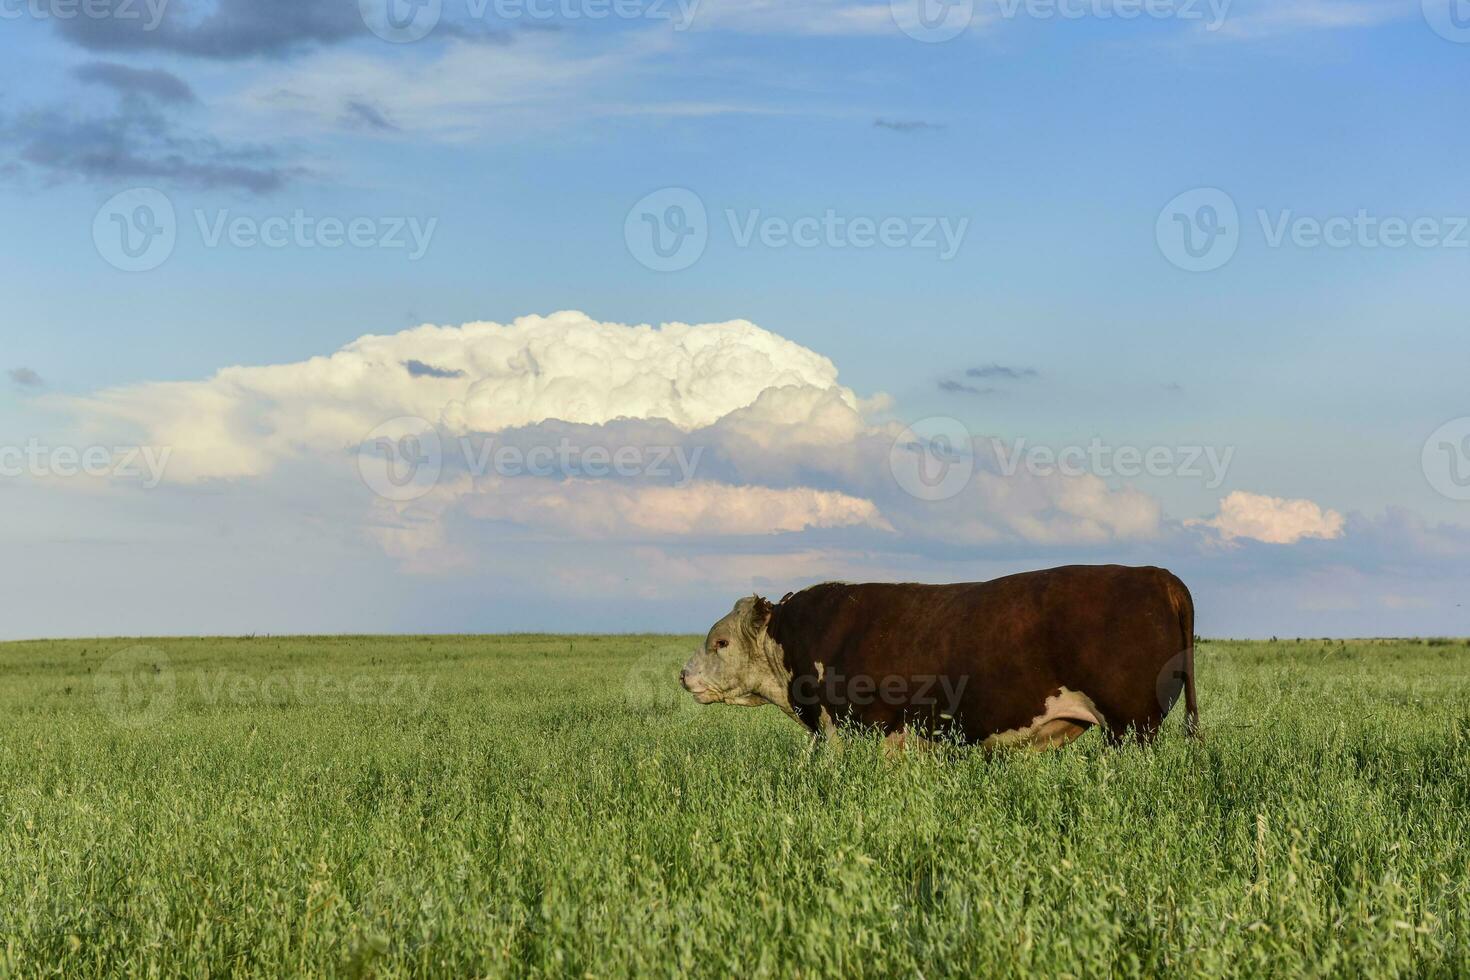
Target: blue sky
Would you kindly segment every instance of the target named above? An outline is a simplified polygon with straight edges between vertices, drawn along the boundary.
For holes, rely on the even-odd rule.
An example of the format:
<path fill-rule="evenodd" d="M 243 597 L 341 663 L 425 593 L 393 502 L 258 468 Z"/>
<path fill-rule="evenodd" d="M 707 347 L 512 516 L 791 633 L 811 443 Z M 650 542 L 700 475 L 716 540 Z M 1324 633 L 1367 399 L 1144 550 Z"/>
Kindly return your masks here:
<path fill-rule="evenodd" d="M 1470 515 L 1453 479 L 1460 428 L 1424 449 L 1436 429 L 1470 414 L 1463 381 L 1470 358 L 1470 187 L 1464 179 L 1470 12 L 1441 1 L 1234 0 L 1215 13 L 1203 2 L 1126 20 L 1104 0 L 1066 4 L 954 4 L 965 30 L 945 41 L 915 39 L 908 3 L 704 0 L 676 25 L 677 4 L 627 3 L 599 20 L 595 0 L 477 8 L 451 0 L 422 40 L 391 44 L 368 30 L 374 3 L 168 0 L 151 28 L 148 5 L 100 3 L 65 20 L 66 0 L 0 3 L 0 261 L 8 273 L 0 326 L 0 445 L 167 445 L 174 455 L 158 486 L 36 471 L 0 474 L 0 537 L 14 546 L 4 585 L 20 602 L 3 636 L 291 630 L 702 629 L 741 592 L 795 588 L 817 577 L 967 579 L 1075 560 L 1167 563 L 1195 587 L 1204 631 L 1220 635 L 1469 633 Z M 645 473 L 624 481 L 472 474 L 470 491 L 384 503 L 355 480 L 351 432 L 421 413 L 442 437 L 547 438 L 569 421 L 586 441 L 708 447 L 708 470 L 676 489 Z M 1230 449 L 1224 479 L 1092 472 L 989 486 L 935 502 L 896 492 L 882 452 L 904 427 L 933 416 L 955 419 L 980 443 Z M 295 365 L 422 324 L 500 323 L 581 310 L 584 321 L 538 321 L 515 335 L 536 368 L 493 367 L 478 334 L 395 341 L 390 356 L 458 375 L 377 379 L 373 360 L 210 382 L 225 367 Z M 688 189 L 704 210 L 703 249 L 688 267 L 659 272 L 640 262 L 635 203 L 670 188 Z M 108 262 L 115 196 L 143 188 L 173 209 L 174 245 L 154 269 L 127 272 Z M 1208 272 L 1183 269 L 1168 229 L 1204 219 L 1199 188 L 1230 203 L 1236 240 Z M 312 223 L 368 221 L 370 245 L 324 248 L 308 234 L 277 248 L 209 233 L 236 219 L 250 232 L 299 214 Z M 687 338 L 620 367 L 626 325 L 739 321 L 761 333 L 710 329 L 721 357 L 701 360 Z M 783 246 L 781 230 L 826 216 L 900 227 L 894 246 L 855 247 L 847 230 Z M 841 420 L 767 396 L 793 387 L 839 394 Z M 602 362 L 680 397 L 649 400 L 603 383 Z M 1312 225 L 1361 217 L 1339 248 L 1314 241 Z M 1422 243 L 1383 245 L 1383 222 L 1422 223 Z M 428 232 L 421 250 L 383 246 L 410 226 Z M 383 528 L 433 530 L 406 552 Z M 653 507 L 687 514 L 670 524 L 627 517 Z M 948 256 L 938 229 L 963 230 Z M 775 238 L 740 238 L 765 221 Z"/>

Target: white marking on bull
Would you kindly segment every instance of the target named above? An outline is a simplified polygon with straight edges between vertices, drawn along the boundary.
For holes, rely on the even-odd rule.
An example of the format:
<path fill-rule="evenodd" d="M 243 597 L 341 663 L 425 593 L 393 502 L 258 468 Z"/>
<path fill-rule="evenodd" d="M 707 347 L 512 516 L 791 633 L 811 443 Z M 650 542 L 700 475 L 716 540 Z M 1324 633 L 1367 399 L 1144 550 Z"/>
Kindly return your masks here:
<path fill-rule="evenodd" d="M 1025 727 L 997 733 L 986 738 L 981 744 L 987 748 L 1019 747 L 1024 746 L 1048 747 L 1069 740 L 1081 731 L 1069 733 L 1059 741 L 1051 740 L 1067 727 L 1052 725 L 1053 722 L 1071 722 L 1078 726 L 1105 725 L 1103 715 L 1089 696 L 1084 693 L 1061 687 L 1056 694 L 1047 698 L 1040 713 Z"/>

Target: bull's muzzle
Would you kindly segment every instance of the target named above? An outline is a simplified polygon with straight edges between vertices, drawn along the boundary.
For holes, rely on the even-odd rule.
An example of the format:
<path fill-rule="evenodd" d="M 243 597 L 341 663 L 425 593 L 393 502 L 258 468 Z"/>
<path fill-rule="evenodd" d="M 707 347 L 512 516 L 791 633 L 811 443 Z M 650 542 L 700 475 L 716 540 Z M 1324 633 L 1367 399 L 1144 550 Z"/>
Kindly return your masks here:
<path fill-rule="evenodd" d="M 682 668 L 679 674 L 679 680 L 682 687 L 701 703 L 710 703 L 715 699 L 711 694 L 708 687 L 695 672 L 692 661 Z"/>

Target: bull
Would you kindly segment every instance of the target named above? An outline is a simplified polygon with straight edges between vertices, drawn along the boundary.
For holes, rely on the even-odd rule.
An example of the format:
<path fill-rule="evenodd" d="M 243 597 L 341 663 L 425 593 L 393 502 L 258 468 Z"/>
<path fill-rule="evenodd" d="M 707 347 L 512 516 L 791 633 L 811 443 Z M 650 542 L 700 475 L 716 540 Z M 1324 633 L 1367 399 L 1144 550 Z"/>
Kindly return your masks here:
<path fill-rule="evenodd" d="M 849 724 L 881 732 L 893 746 L 943 737 L 986 747 L 1011 746 L 1045 749 L 1067 744 L 1096 725 L 1107 741 L 1151 740 L 1183 690 L 1189 734 L 1199 729 L 1194 670 L 1194 604 L 1188 589 L 1175 575 L 1159 567 L 1064 566 L 982 582 L 944 585 L 823 583 L 788 595 L 776 604 L 758 595 L 744 598 L 708 631 L 703 647 L 681 670 L 680 683 L 698 702 L 753 706 L 773 703 L 816 736 L 831 736 Z"/>

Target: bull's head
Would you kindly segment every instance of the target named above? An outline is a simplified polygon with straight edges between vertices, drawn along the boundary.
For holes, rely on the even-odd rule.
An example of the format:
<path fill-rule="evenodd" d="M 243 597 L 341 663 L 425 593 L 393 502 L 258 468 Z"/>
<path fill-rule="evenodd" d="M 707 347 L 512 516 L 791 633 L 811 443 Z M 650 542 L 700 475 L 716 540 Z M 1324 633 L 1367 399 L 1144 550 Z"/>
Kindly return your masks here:
<path fill-rule="evenodd" d="M 788 677 L 785 672 L 781 650 L 766 632 L 773 610 L 772 603 L 759 595 L 738 600 L 732 610 L 709 630 L 702 649 L 689 660 L 680 674 L 681 683 L 701 704 L 720 703 L 753 706 L 769 703 L 786 705 Z"/>

